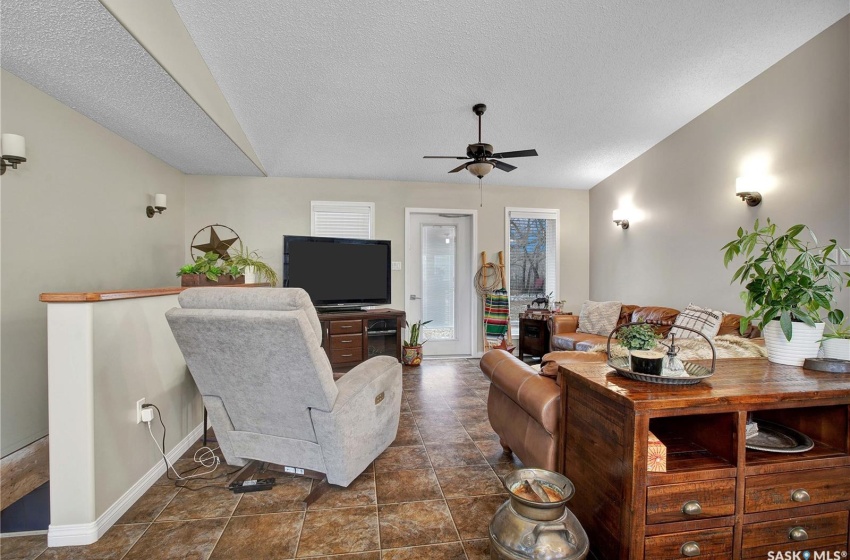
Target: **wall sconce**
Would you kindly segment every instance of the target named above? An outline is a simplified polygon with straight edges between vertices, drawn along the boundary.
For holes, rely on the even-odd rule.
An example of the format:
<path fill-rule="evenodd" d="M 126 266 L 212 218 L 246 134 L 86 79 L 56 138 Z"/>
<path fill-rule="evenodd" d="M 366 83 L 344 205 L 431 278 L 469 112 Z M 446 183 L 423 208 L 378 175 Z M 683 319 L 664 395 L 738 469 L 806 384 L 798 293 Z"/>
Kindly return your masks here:
<path fill-rule="evenodd" d="M 758 176 L 743 176 L 736 179 L 736 195 L 746 202 L 749 207 L 754 207 L 760 204 L 762 200 L 762 195 L 758 192 L 762 182 Z"/>
<path fill-rule="evenodd" d="M 26 152 L 25 137 L 14 134 L 8 134 L 4 133 L 0 138 L 0 175 L 5 173 L 7 166 L 11 166 L 13 169 L 17 169 L 17 165 L 26 161 Z"/>
<path fill-rule="evenodd" d="M 626 214 L 623 210 L 614 210 L 612 214 L 613 222 L 624 230 L 629 228 L 629 221 Z"/>
<path fill-rule="evenodd" d="M 146 210 L 146 214 L 148 218 L 153 218 L 155 214 L 161 214 L 166 208 L 166 194 L 156 194 L 155 197 L 154 206 L 147 206 Z"/>

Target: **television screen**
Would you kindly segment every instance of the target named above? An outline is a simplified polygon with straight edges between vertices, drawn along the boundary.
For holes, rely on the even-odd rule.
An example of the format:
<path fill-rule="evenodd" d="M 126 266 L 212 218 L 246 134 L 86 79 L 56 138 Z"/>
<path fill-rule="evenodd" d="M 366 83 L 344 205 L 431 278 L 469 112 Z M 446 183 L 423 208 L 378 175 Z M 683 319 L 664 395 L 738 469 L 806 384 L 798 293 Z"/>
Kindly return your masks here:
<path fill-rule="evenodd" d="M 284 236 L 283 271 L 284 287 L 300 287 L 308 293 L 315 306 L 342 306 L 386 304 L 391 302 L 391 242 L 387 240 L 372 240 L 295 236 Z"/>

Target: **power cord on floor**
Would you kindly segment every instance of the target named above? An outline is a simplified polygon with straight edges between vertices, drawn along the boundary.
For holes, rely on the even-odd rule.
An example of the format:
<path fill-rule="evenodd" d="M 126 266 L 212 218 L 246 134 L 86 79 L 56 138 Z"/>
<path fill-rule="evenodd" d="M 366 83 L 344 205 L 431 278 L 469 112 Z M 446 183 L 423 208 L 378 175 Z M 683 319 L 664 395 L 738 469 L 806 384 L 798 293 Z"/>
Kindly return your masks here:
<path fill-rule="evenodd" d="M 165 440 L 167 431 L 159 408 L 153 404 L 143 404 L 142 408 L 152 408 L 156 410 L 158 418 L 163 430 L 161 443 L 157 441 L 152 431 L 151 422 L 146 420 L 149 432 L 166 466 L 166 477 L 175 482 L 175 486 L 193 491 L 213 487 L 221 488 L 221 484 L 212 484 L 199 487 L 191 487 L 187 485 L 188 481 L 209 475 L 217 469 L 221 462 L 219 457 L 214 454 L 218 448 L 202 447 L 195 452 L 193 459 L 198 465 L 179 473 L 169 462 L 165 453 Z M 228 477 L 238 471 L 238 469 L 225 473 L 216 476 L 207 478 L 203 480 L 215 480 Z M 201 468 L 206 467 L 208 471 L 188 476 L 184 476 Z M 176 478 L 171 477 L 169 470 L 175 474 Z"/>

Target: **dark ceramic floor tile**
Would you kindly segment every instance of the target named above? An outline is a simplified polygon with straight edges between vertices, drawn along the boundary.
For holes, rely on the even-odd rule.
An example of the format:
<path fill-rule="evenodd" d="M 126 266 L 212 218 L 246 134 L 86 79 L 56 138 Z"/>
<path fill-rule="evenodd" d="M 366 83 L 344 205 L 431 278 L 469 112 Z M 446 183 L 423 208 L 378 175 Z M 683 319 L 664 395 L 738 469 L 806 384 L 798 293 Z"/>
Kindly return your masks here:
<path fill-rule="evenodd" d="M 464 428 L 473 440 L 483 440 L 499 438 L 493 430 L 488 419 L 482 420 L 465 420 L 461 422 Z"/>
<path fill-rule="evenodd" d="M 375 550 L 379 548 L 378 519 L 375 507 L 359 507 L 342 509 L 313 511 L 307 511 L 297 551 L 297 557 L 340 554 Z"/>
<path fill-rule="evenodd" d="M 447 396 L 444 400 L 453 410 L 462 409 L 485 410 L 487 405 L 485 401 L 477 397 L 473 391 L 469 390 L 469 393 L 462 396 Z"/>
<path fill-rule="evenodd" d="M 524 467 L 520 461 L 517 460 L 513 462 L 504 462 L 492 464 L 491 466 L 494 471 L 499 478 L 503 480 L 505 476 L 515 471 Z"/>
<path fill-rule="evenodd" d="M 381 544 L 383 548 L 397 548 L 457 541 L 458 537 L 447 506 L 444 500 L 436 500 L 424 502 L 414 502 L 380 505 L 379 510 Z"/>
<path fill-rule="evenodd" d="M 232 514 L 241 498 L 241 494 L 234 494 L 224 487 L 224 481 L 218 481 L 217 486 L 191 490 L 187 488 L 182 488 L 155 520 L 158 521 L 183 521 L 191 519 L 214 518 L 227 517 Z"/>
<path fill-rule="evenodd" d="M 422 440 L 419 432 L 415 425 L 408 425 L 402 426 L 400 423 L 397 433 L 396 438 L 390 445 L 390 447 L 405 446 L 411 446 L 422 445 Z"/>
<path fill-rule="evenodd" d="M 468 560 L 490 560 L 490 543 L 489 538 L 485 539 L 480 539 L 464 541 L 463 544 Z"/>
<path fill-rule="evenodd" d="M 514 456 L 515 455 L 506 453 L 498 440 L 480 440 L 475 442 L 475 444 L 484 456 L 488 463 L 492 464 L 497 463 L 504 463 L 519 462 Z"/>
<path fill-rule="evenodd" d="M 498 495 L 476 496 L 475 497 L 447 499 L 447 503 L 460 536 L 463 540 L 485 538 L 489 538 L 489 524 L 498 507 L 502 505 L 508 498 L 507 493 Z"/>
<path fill-rule="evenodd" d="M 325 493 L 308 507 L 309 510 L 352 507 L 373 505 L 377 503 L 376 497 L 374 473 L 363 473 L 358 477 L 347 487 L 339 487 L 335 486 Z"/>
<path fill-rule="evenodd" d="M 435 469 L 440 485 L 446 498 L 464 496 L 473 496 L 489 494 L 497 494 L 504 491 L 503 484 L 488 464 L 479 466 L 457 467 Z"/>
<path fill-rule="evenodd" d="M 0 538 L 0 557 L 4 560 L 30 560 L 35 558 L 47 548 L 47 536 L 46 535 L 36 535 L 12 537 L 8 536 Z"/>
<path fill-rule="evenodd" d="M 375 470 L 377 473 L 393 471 L 405 469 L 430 468 L 429 458 L 424 446 L 411 446 L 409 447 L 391 447 L 384 451 L 375 461 Z"/>
<path fill-rule="evenodd" d="M 207 560 L 223 531 L 228 519 L 204 519 L 202 520 L 158 523 L 151 524 L 148 529 L 130 550 L 123 560 L 169 560 L 177 558 L 184 560 Z"/>
<path fill-rule="evenodd" d="M 456 543 L 449 543 L 405 548 L 387 549 L 383 550 L 382 560 L 467 560 L 461 543 Z"/>
<path fill-rule="evenodd" d="M 347 554 L 328 556 L 314 556 L 309 558 L 309 560 L 381 560 L 381 551 L 371 551 L 369 552 Z"/>
<path fill-rule="evenodd" d="M 92 544 L 84 546 L 77 546 L 48 548 L 38 559 L 43 560 L 109 560 L 123 557 L 148 529 L 149 524 L 137 524 L 133 525 L 116 525 L 109 529 L 99 540 Z M 1 558 L 6 559 L 5 555 Z"/>
<path fill-rule="evenodd" d="M 434 396 L 424 395 L 416 391 L 405 391 L 405 395 L 408 403 L 411 410 L 434 409 L 439 409 L 448 410 L 449 408 L 447 404 L 441 398 Z"/>
<path fill-rule="evenodd" d="M 471 438 L 462 426 L 457 427 L 451 426 L 443 428 L 436 427 L 420 428 L 420 433 L 423 443 L 463 443 L 472 442 Z"/>
<path fill-rule="evenodd" d="M 431 443 L 426 446 L 428 456 L 430 457 L 431 464 L 436 468 L 487 464 L 484 457 L 474 443 L 470 442 L 468 443 Z"/>
<path fill-rule="evenodd" d="M 489 392 L 489 388 L 479 388 L 474 391 L 476 396 L 484 402 L 488 402 Z"/>
<path fill-rule="evenodd" d="M 152 486 L 134 503 L 116 523 L 118 524 L 151 523 L 163 510 L 179 491 L 181 489 L 171 486 Z"/>
<path fill-rule="evenodd" d="M 311 480 L 302 477 L 276 479 L 276 484 L 271 490 L 265 491 L 245 493 L 239 503 L 233 515 L 252 515 L 296 511 L 301 511 L 307 508 L 303 500 L 307 497 L 311 489 Z"/>
<path fill-rule="evenodd" d="M 294 558 L 304 517 L 302 512 L 291 512 L 262 515 L 231 517 L 212 554 L 211 560 L 251 560 L 263 558 Z"/>
<path fill-rule="evenodd" d="M 424 409 L 412 411 L 412 416 L 417 421 L 417 427 L 420 423 L 425 425 L 432 424 L 448 423 L 453 425 L 457 422 L 453 413 L 450 409 L 447 408 L 443 409 Z"/>
<path fill-rule="evenodd" d="M 439 499 L 443 497 L 436 477 L 432 469 L 403 470 L 380 473 L 376 473 L 377 495 L 379 504 Z"/>
<path fill-rule="evenodd" d="M 453 411 L 453 413 L 458 420 L 462 424 L 469 422 L 470 423 L 478 421 L 488 421 L 488 414 L 486 409 L 458 409 Z"/>

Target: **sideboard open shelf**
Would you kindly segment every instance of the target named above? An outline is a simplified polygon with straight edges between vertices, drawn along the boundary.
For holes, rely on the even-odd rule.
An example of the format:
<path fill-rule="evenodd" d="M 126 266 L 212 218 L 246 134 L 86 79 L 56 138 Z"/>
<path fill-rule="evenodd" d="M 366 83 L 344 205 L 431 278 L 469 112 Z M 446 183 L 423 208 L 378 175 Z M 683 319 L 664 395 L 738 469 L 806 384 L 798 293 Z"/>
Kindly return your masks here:
<path fill-rule="evenodd" d="M 560 368 L 563 423 L 559 436 L 559 464 L 577 488 L 569 505 L 589 535 L 592 548 L 599 559 L 641 560 L 696 557 L 716 560 L 766 558 L 769 552 L 815 551 L 847 554 L 850 510 L 850 376 L 811 371 L 769 363 L 763 359 L 718 360 L 714 377 L 699 384 L 688 386 L 652 385 L 620 377 L 604 364 L 576 364 Z M 815 448 L 802 453 L 775 453 L 746 449 L 746 422 L 748 417 L 784 425 L 810 436 Z M 667 447 L 667 472 L 647 472 L 647 438 L 650 431 Z"/>

